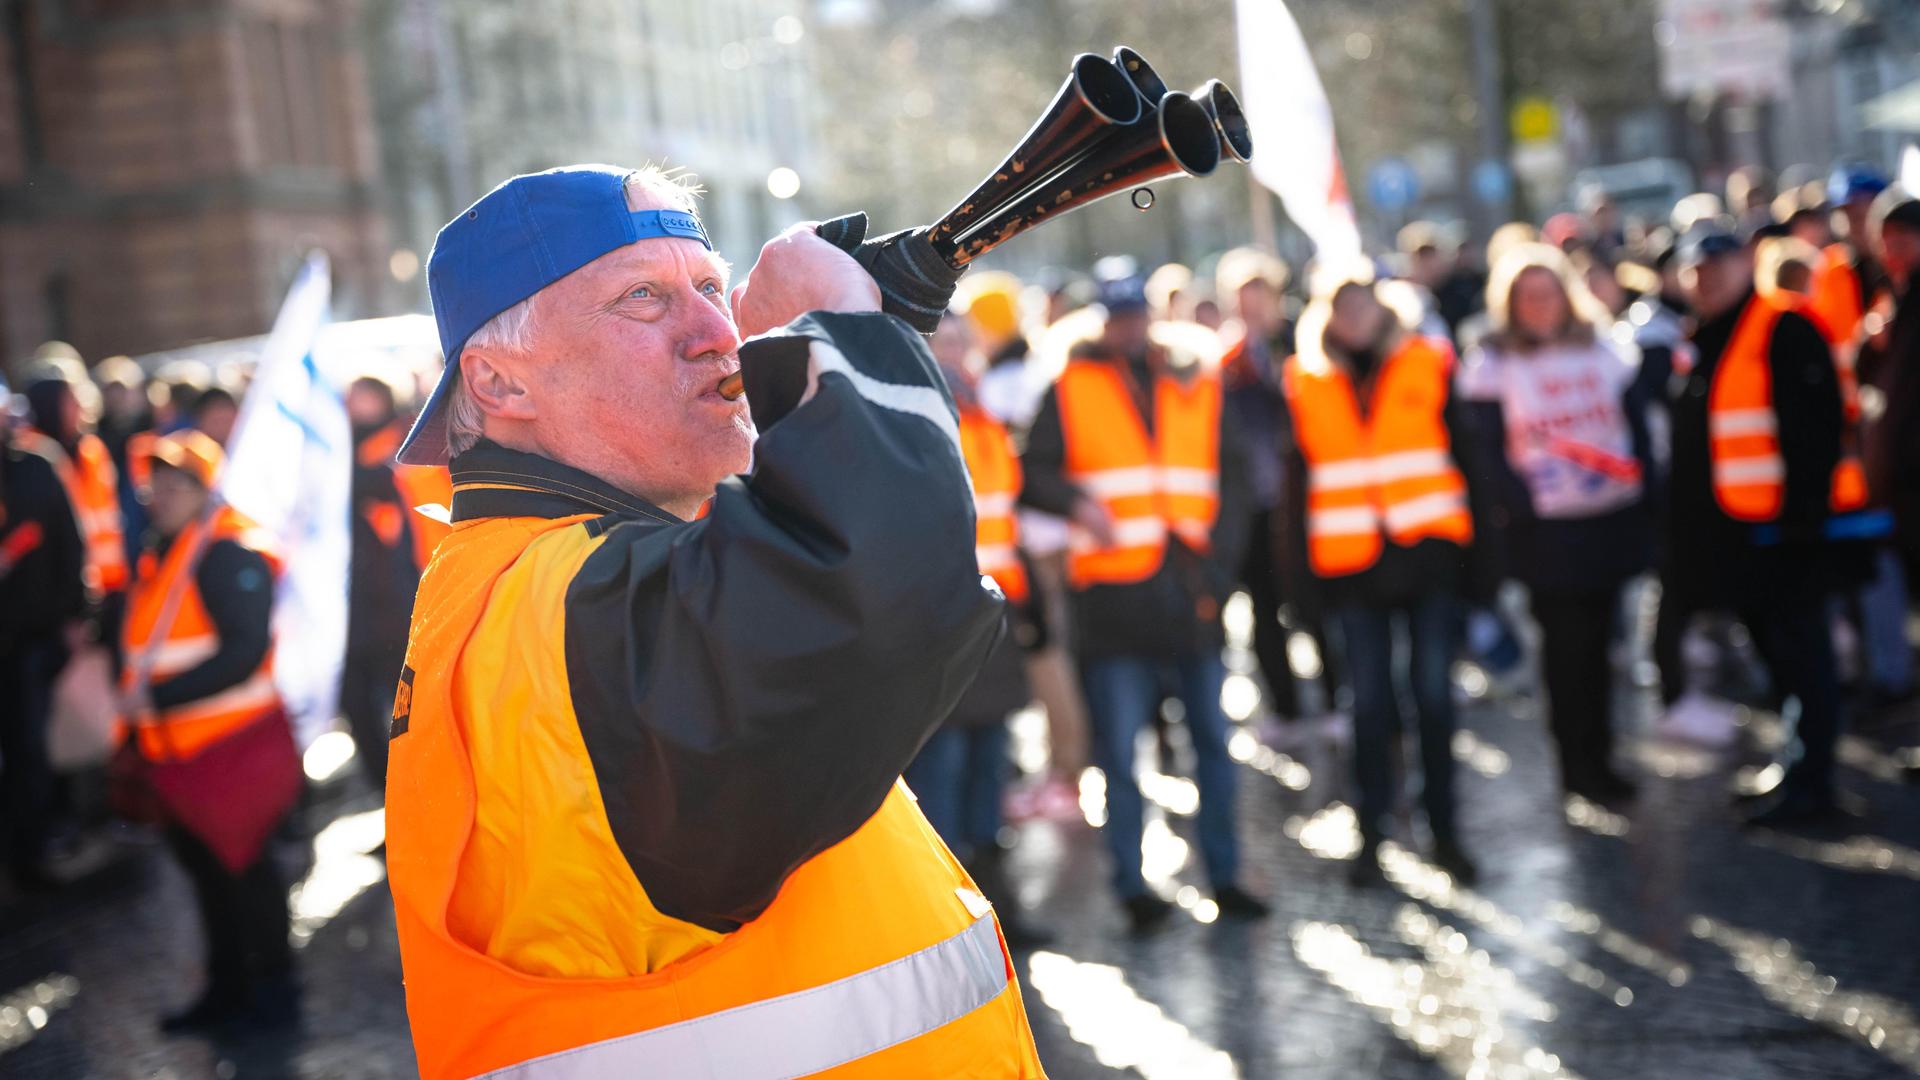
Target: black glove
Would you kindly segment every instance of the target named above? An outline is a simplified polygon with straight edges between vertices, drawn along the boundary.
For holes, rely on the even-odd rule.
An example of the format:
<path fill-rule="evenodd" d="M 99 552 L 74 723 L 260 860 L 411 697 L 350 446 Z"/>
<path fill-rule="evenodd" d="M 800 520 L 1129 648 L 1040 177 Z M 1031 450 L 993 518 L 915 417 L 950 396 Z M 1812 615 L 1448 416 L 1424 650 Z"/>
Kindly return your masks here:
<path fill-rule="evenodd" d="M 882 310 L 903 320 L 922 334 L 933 334 L 952 297 L 956 284 L 964 270 L 955 270 L 937 255 L 926 239 L 927 226 L 903 230 L 870 240 L 865 239 L 868 222 L 864 211 L 822 222 L 815 233 L 848 253 L 873 277 L 883 297 Z"/>

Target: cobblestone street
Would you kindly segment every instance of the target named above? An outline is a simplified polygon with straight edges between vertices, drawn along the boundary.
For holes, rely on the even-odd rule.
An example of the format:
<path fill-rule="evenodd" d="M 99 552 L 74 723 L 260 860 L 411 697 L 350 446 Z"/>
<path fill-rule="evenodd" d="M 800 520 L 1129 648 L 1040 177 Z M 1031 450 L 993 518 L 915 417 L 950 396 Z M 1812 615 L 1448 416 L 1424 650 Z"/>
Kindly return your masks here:
<path fill-rule="evenodd" d="M 1467 834 L 1483 870 L 1479 887 L 1464 891 L 1424 862 L 1409 830 L 1388 858 L 1389 888 L 1362 892 L 1347 886 L 1341 858 L 1358 844 L 1342 797 L 1345 765 L 1331 744 L 1279 756 L 1244 731 L 1235 735 L 1248 877 L 1276 906 L 1269 921 L 1216 920 L 1185 836 L 1196 793 L 1188 780 L 1149 771 L 1144 787 L 1159 811 L 1149 828 L 1148 875 L 1183 911 L 1159 934 L 1132 938 L 1106 888 L 1106 858 L 1086 821 L 1023 825 L 1013 863 L 1025 902 L 1058 940 L 1021 958 L 1029 1011 L 1055 1080 L 1115 1075 L 1171 1080 L 1223 1077 L 1347 1078 L 1588 1077 L 1596 1080 L 1898 1077 L 1920 1073 L 1920 789 L 1904 783 L 1895 752 L 1864 738 L 1849 739 L 1845 782 L 1861 798 L 1858 821 L 1835 834 L 1802 837 L 1737 830 L 1725 794 L 1736 769 L 1761 760 L 1751 749 L 1727 757 L 1634 740 L 1633 755 L 1647 781 L 1626 815 L 1583 804 L 1557 806 L 1545 734 L 1528 697 L 1471 703 L 1457 747 Z M 199 947 L 185 882 L 159 845 L 122 834 L 101 866 L 62 896 L 9 899 L 0 946 L 0 1071 L 6 1077 L 393 1077 L 413 1075 L 389 898 L 382 882 L 380 813 L 355 780 L 320 792 L 310 843 L 285 848 L 304 878 L 294 898 L 305 1002 L 298 1035 L 221 1044 L 159 1035 L 154 1019 L 197 992 Z M 1763 715 L 1747 724 L 1748 745 L 1777 739 L 1777 722 Z M 1102 813 L 1095 784 L 1082 798 L 1090 817 Z"/>

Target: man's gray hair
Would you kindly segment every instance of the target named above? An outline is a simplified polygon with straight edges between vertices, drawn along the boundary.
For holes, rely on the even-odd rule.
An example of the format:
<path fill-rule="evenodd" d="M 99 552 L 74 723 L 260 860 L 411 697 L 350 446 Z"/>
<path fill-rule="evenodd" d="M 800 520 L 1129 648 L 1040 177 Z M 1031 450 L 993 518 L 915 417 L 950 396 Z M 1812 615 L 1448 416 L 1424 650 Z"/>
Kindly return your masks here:
<path fill-rule="evenodd" d="M 630 174 L 624 184 L 630 206 L 638 196 L 645 196 L 669 209 L 695 214 L 697 199 L 702 190 L 691 173 L 648 164 Z M 534 334 L 534 308 L 540 294 L 536 293 L 491 318 L 470 336 L 461 349 L 479 348 L 518 354 L 527 352 L 532 346 Z M 463 377 L 455 376 L 446 404 L 449 458 L 471 449 L 484 435 L 484 413 L 465 386 Z M 460 357 L 448 357 L 446 362 L 458 367 Z"/>

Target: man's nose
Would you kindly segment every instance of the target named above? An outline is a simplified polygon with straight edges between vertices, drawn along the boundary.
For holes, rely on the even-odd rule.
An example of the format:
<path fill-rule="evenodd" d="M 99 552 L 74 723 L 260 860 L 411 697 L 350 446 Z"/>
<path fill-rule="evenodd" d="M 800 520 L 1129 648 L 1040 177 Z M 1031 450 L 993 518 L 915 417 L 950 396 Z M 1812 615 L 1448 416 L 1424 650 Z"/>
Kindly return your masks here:
<path fill-rule="evenodd" d="M 713 355 L 723 356 L 732 354 L 738 348 L 740 341 L 737 329 L 724 308 L 696 291 L 697 302 L 686 307 L 686 322 L 678 336 L 682 342 L 681 355 L 687 359 Z"/>

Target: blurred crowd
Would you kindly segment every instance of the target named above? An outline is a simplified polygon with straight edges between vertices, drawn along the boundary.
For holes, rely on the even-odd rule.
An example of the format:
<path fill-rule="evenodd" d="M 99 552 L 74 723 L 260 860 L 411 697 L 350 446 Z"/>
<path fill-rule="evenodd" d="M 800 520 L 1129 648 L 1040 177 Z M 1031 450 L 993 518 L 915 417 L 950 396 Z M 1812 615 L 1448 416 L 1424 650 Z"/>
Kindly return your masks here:
<path fill-rule="evenodd" d="M 1920 569 L 1920 201 L 1864 165 L 1795 184 L 1746 168 L 1719 195 L 1690 195 L 1662 222 L 1626 220 L 1602 193 L 1541 223 L 1506 224 L 1481 248 L 1430 222 L 1407 225 L 1393 254 L 1291 267 L 1252 246 L 1149 270 L 1125 256 L 1029 281 L 992 271 L 970 273 L 930 345 L 954 392 L 976 495 L 979 563 L 1013 602 L 1011 638 L 906 775 L 928 817 L 999 906 L 1016 944 L 1047 939 L 1017 911 L 1003 866 L 1006 816 L 1079 816 L 1087 766 L 1101 770 L 1114 893 L 1135 929 L 1151 929 L 1172 911 L 1142 873 L 1144 806 L 1134 760 L 1143 743 L 1198 784 L 1198 847 L 1222 915 L 1259 918 L 1268 905 L 1241 883 L 1231 724 L 1245 718 L 1276 752 L 1318 741 L 1348 746 L 1363 850 L 1349 872 L 1360 886 L 1382 881 L 1378 853 L 1415 778 L 1432 861 L 1464 883 L 1478 871 L 1457 827 L 1452 748 L 1462 664 L 1495 678 L 1522 679 L 1530 640 L 1567 794 L 1630 813 L 1637 784 L 1614 739 L 1620 686 L 1658 686 L 1657 734 L 1716 745 L 1732 736 L 1723 657 L 1748 640 L 1795 738 L 1741 812 L 1763 827 L 1816 827 L 1844 811 L 1833 762 L 1841 731 L 1884 723 L 1914 692 L 1909 582 Z M 16 889 L 57 889 L 61 852 L 131 788 L 120 747 L 127 718 L 155 717 L 131 743 L 153 761 L 186 755 L 152 734 L 247 731 L 272 704 L 246 697 L 273 664 L 268 624 L 275 551 L 217 513 L 210 490 L 245 391 L 243 371 L 83 357 L 55 341 L 15 367 L 0 415 L 0 762 L 7 866 Z M 417 581 L 446 525 L 413 509 L 448 502 L 447 473 L 392 462 L 421 382 L 380 372 L 347 390 L 356 451 L 349 633 L 339 707 L 370 785 L 383 786 L 387 727 Z M 284 779 L 287 748 L 262 746 L 183 781 L 216 793 L 220 827 L 166 826 L 207 924 L 210 986 L 175 1025 L 289 1012 L 286 888 L 261 846 L 298 801 Z M 1227 716 L 1224 612 L 1235 602 L 1249 612 L 1258 715 Z M 1014 785 L 1008 721 L 1038 701 L 1047 723 L 1048 765 Z"/>

